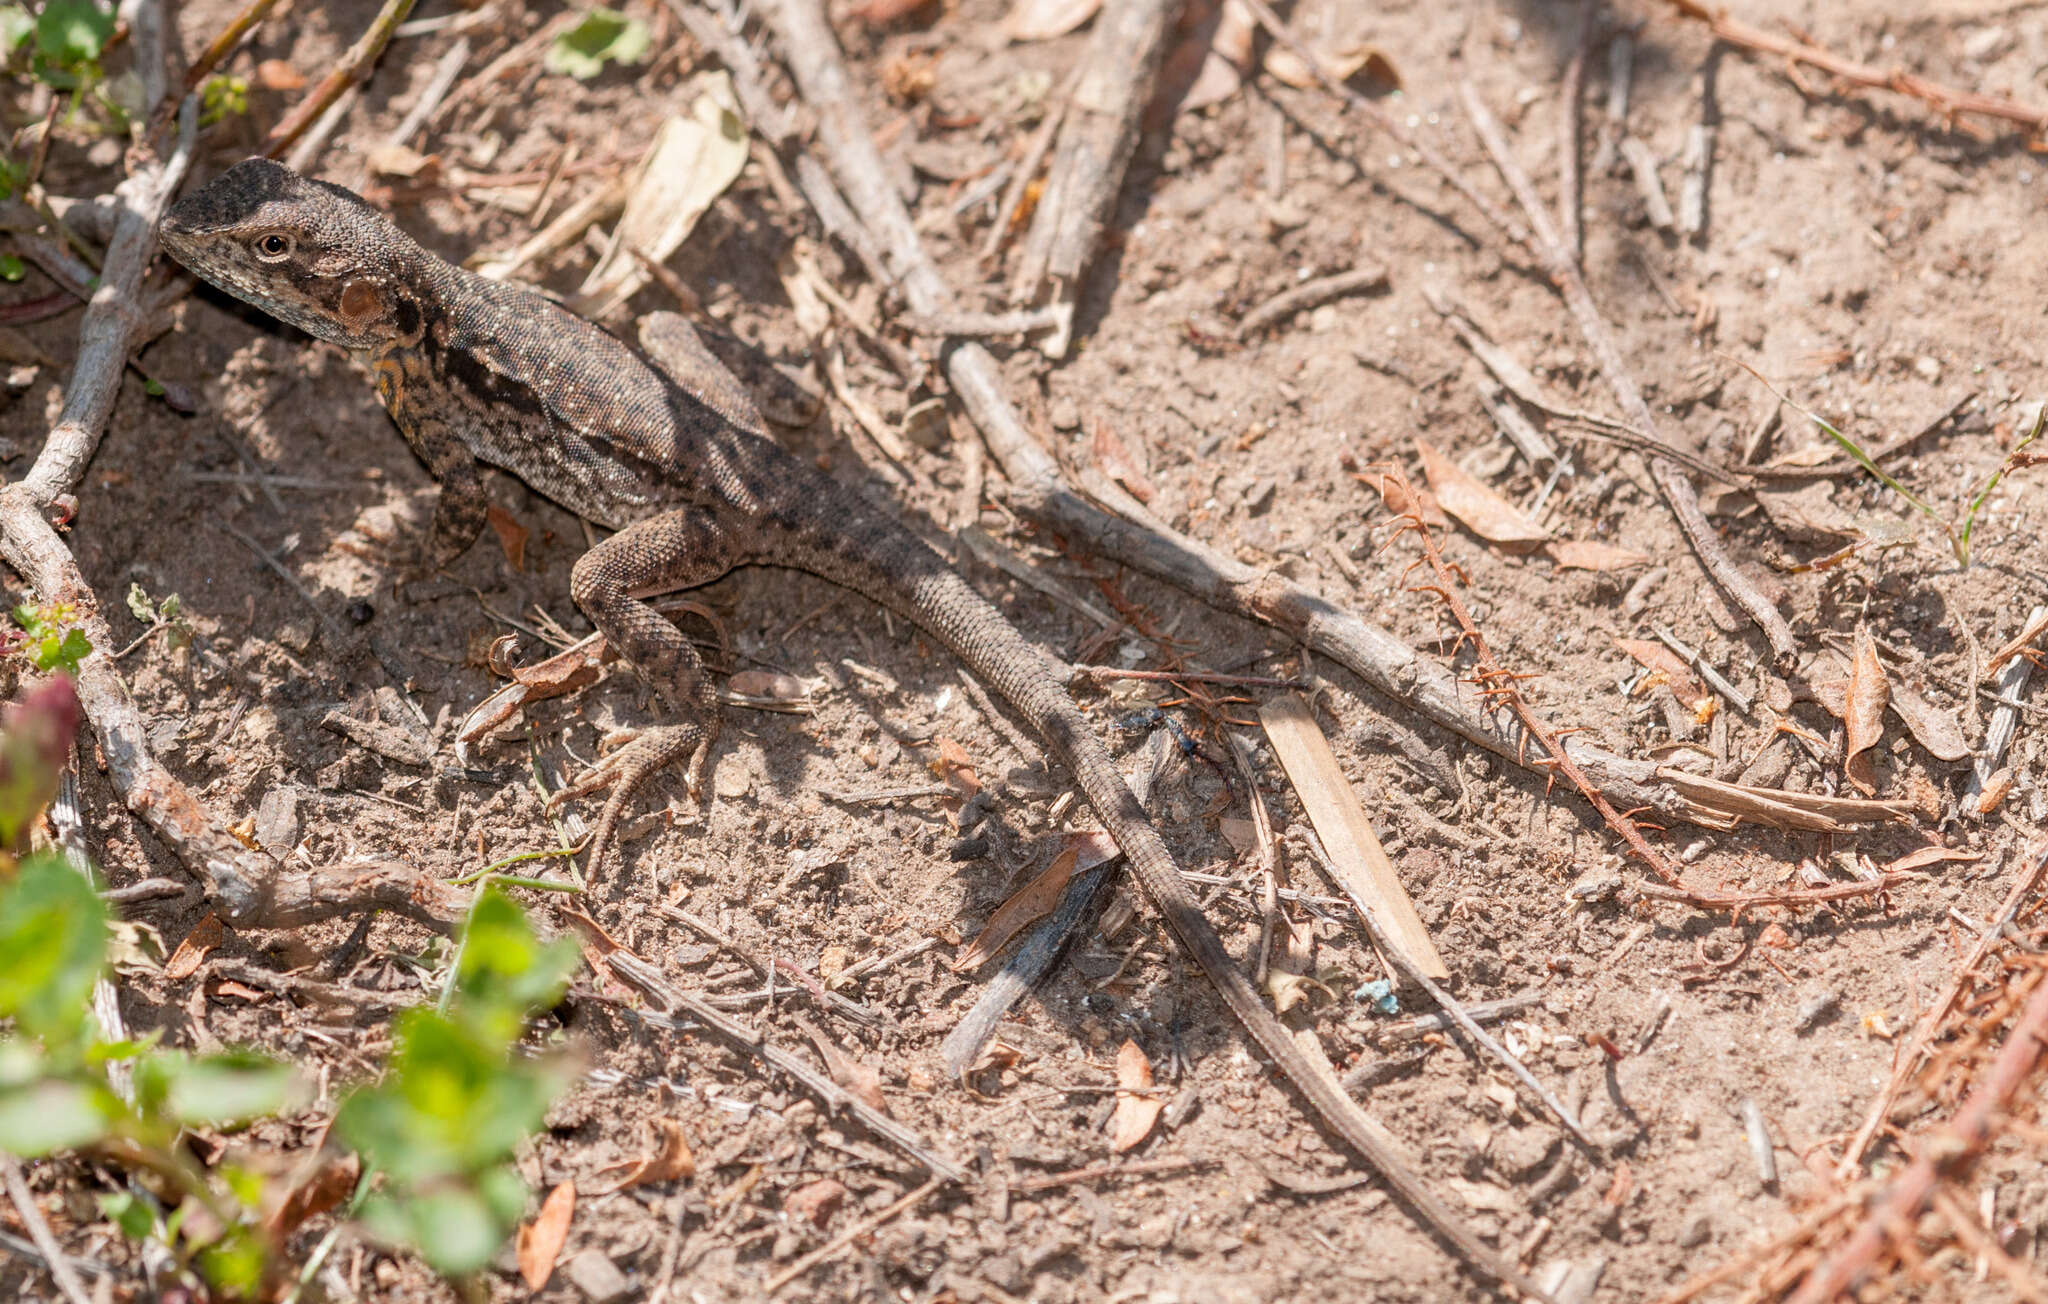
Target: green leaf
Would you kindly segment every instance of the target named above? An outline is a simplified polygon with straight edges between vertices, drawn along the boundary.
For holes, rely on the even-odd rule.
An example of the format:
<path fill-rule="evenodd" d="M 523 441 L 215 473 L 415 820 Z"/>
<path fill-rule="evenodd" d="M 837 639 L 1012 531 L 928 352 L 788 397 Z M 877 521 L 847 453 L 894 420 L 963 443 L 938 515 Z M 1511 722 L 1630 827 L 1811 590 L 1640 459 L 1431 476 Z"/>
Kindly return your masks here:
<path fill-rule="evenodd" d="M 91 0 L 46 0 L 35 26 L 37 54 L 43 59 L 61 68 L 77 69 L 96 60 L 114 29 L 115 17 L 111 9 L 103 9 Z"/>
<path fill-rule="evenodd" d="M 446 1276 L 463 1276 L 487 1266 L 513 1223 L 499 1220 L 479 1192 L 455 1187 L 406 1198 L 383 1196 L 374 1198 L 365 1206 L 364 1221 L 374 1235 L 385 1241 L 413 1246 L 436 1271 Z"/>
<path fill-rule="evenodd" d="M 143 1241 L 154 1235 L 156 1228 L 155 1212 L 149 1204 L 126 1191 L 101 1196 L 99 1202 L 102 1211 L 130 1240 Z"/>
<path fill-rule="evenodd" d="M 508 1043 L 516 1038 L 529 1009 L 551 1009 L 560 999 L 578 962 L 579 951 L 572 939 L 562 938 L 544 946 L 537 938 L 520 906 L 494 885 L 478 896 L 465 925 L 454 982 L 457 1008 L 478 1019 L 486 1032 Z"/>
<path fill-rule="evenodd" d="M 24 863 L 11 884 L 0 890 L 0 1017 L 13 1016 L 24 1033 L 55 1043 L 72 1044 L 81 1036 L 87 1002 L 105 956 L 106 912 L 97 891 L 57 855 L 45 852 Z"/>
<path fill-rule="evenodd" d="M 0 58 L 9 57 L 36 28 L 36 21 L 23 6 L 16 4 L 0 5 Z"/>
<path fill-rule="evenodd" d="M 80 664 L 92 651 L 92 645 L 80 629 L 71 628 L 58 635 L 54 632 L 45 636 L 37 642 L 33 660 L 39 670 L 46 672 L 61 671 L 75 676 Z"/>
<path fill-rule="evenodd" d="M 102 1138 L 109 1132 L 109 1121 L 119 1113 L 120 1103 L 105 1086 L 51 1078 L 18 1089 L 0 1090 L 0 1150 L 30 1158 L 80 1146 Z"/>
<path fill-rule="evenodd" d="M 201 1252 L 198 1258 L 201 1272 L 213 1287 L 216 1297 L 227 1299 L 255 1298 L 264 1279 L 266 1262 L 265 1248 L 254 1229 L 246 1226 L 236 1226 L 228 1229 L 221 1239 Z"/>
<path fill-rule="evenodd" d="M 157 606 L 139 583 L 132 582 L 126 597 L 126 604 L 128 609 L 138 622 L 147 625 L 154 625 L 159 618 Z"/>
<path fill-rule="evenodd" d="M 180 1126 L 202 1125 L 220 1127 L 236 1125 L 282 1110 L 291 1102 L 298 1079 L 292 1068 L 243 1051 L 196 1058 L 180 1052 L 167 1052 L 145 1058 L 136 1065 L 135 1082 L 138 1105 L 145 1111 Z"/>
<path fill-rule="evenodd" d="M 548 71 L 588 80 L 598 75 L 608 60 L 628 65 L 640 63 L 646 56 L 651 44 L 651 32 L 644 22 L 607 8 L 594 8 L 587 11 L 577 25 L 557 36 L 543 60 Z"/>
<path fill-rule="evenodd" d="M 20 282 L 25 276 L 25 264 L 21 258 L 12 254 L 0 254 L 0 279 L 12 283 Z"/>

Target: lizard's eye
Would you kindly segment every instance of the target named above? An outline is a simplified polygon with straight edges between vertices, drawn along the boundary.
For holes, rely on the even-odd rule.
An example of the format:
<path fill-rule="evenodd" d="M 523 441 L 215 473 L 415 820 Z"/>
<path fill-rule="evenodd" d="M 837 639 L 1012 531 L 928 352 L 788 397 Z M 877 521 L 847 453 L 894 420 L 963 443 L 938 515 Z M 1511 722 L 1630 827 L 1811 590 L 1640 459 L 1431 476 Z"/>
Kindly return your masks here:
<path fill-rule="evenodd" d="M 272 232 L 259 237 L 254 244 L 258 256 L 270 261 L 282 260 L 291 254 L 293 246 L 290 237 L 282 233 Z"/>

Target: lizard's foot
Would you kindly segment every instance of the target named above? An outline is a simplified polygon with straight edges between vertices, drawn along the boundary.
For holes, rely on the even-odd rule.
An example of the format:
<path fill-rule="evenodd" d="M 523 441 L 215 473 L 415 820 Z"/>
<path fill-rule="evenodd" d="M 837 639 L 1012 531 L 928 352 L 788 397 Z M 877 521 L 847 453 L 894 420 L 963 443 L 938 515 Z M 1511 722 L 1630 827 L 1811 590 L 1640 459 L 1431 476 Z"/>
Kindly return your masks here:
<path fill-rule="evenodd" d="M 687 760 L 686 781 L 692 802 L 701 794 L 704 766 L 715 731 L 699 722 L 647 728 L 631 741 L 599 760 L 549 799 L 547 810 L 550 815 L 570 800 L 607 787 L 611 789 L 589 844 L 585 872 L 595 877 L 611 844 L 628 801 L 649 776 L 677 762 Z"/>

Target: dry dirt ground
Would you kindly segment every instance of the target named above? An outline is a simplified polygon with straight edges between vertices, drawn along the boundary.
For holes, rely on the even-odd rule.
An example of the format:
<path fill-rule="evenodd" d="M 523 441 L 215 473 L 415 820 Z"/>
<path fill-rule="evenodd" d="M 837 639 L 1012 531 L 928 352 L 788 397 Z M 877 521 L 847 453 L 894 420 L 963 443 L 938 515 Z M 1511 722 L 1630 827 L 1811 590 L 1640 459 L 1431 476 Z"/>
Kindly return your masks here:
<path fill-rule="evenodd" d="M 1988 816 L 1965 808 L 1972 761 L 1939 761 L 1891 715 L 1875 753 L 1874 786 L 1923 813 L 1845 836 L 1675 826 L 1659 838 L 1698 884 L 1767 890 L 1943 843 L 1982 858 L 1939 865 L 1878 903 L 1722 917 L 1591 888 L 1636 873 L 1583 803 L 1424 724 L 1283 638 L 1072 551 L 1005 511 L 1000 475 L 968 512 L 960 419 L 891 484 L 839 405 L 788 444 L 892 502 L 932 539 L 974 523 L 1067 590 L 1121 608 L 1140 628 L 1103 647 L 1095 624 L 977 560 L 971 580 L 1057 656 L 1317 679 L 1317 711 L 1467 1002 L 1536 993 L 1506 1031 L 1597 1142 L 1582 1151 L 1495 1067 L 1441 1038 L 1395 1045 L 1353 988 L 1381 971 L 1342 908 L 1309 916 L 1330 988 L 1293 1010 L 1433 1184 L 1493 1242 L 1540 1273 L 1604 1263 L 1592 1300 L 1649 1299 L 1791 1227 L 1818 1200 L 1901 1043 L 2026 867 L 2048 803 L 2038 705 L 2022 706 L 2006 797 Z M 1373 1183 L 1316 1195 L 1287 1190 L 1349 1171 L 1147 914 L 1083 942 L 1002 1033 L 1018 1057 L 965 1088 L 938 1068 L 937 1050 L 988 976 L 948 962 L 1088 815 L 985 717 L 942 652 L 862 600 L 797 573 L 744 571 L 704 591 L 733 648 L 721 670 L 773 667 L 814 685 L 812 715 L 733 710 L 716 756 L 715 799 L 698 809 L 667 776 L 644 799 L 673 816 L 633 839 L 588 908 L 677 984 L 735 994 L 759 985 L 736 957 L 656 910 L 681 905 L 753 951 L 814 971 L 938 941 L 849 989 L 886 1021 L 866 1031 L 783 996 L 742 1010 L 765 1035 L 809 1055 L 806 1018 L 879 1073 L 889 1110 L 980 1179 L 924 1200 L 786 1290 L 785 1299 L 1474 1300 L 1494 1297 Z M 442 876 L 554 842 L 531 772 L 573 772 L 607 730 L 651 718 L 650 695 L 622 671 L 455 768 L 452 723 L 493 687 L 478 650 L 521 624 L 586 630 L 567 593 L 585 527 L 504 477 L 492 497 L 530 537 L 519 569 L 489 535 L 444 579 L 396 589 L 402 551 L 424 526 L 432 488 L 348 357 L 203 290 L 141 362 L 200 399 L 187 417 L 127 381 L 68 537 L 110 607 L 133 585 L 185 599 L 197 644 L 147 643 L 123 663 L 165 761 L 231 821 L 274 807 L 260 833 L 288 858 L 393 851 Z M 1354 468 L 1394 460 L 1419 479 L 1418 437 L 1523 506 L 1551 479 L 1512 450 L 1478 400 L 1479 369 L 1425 297 L 1441 290 L 1572 405 L 1612 411 L 1601 375 L 1556 294 L 1438 179 L 1323 93 L 1256 75 L 1216 105 L 1156 119 L 1134 164 L 1068 360 L 1003 344 L 1007 382 L 1046 445 L 1079 470 L 1107 430 L 1145 465 L 1159 516 L 1228 553 L 1299 579 L 1439 658 L 1457 652 L 1443 608 L 1405 583 L 1414 550 Z M 1584 245 L 1589 284 L 1669 433 L 1713 460 L 1770 462 L 1824 442 L 1737 364 L 1745 363 L 1871 448 L 1925 430 L 1887 470 L 1957 522 L 2048 385 L 2040 346 L 2048 163 L 2008 131 L 1958 131 L 1916 103 L 1730 51 L 1714 63 L 1719 118 L 1705 233 L 1690 242 L 1657 231 L 1620 151 L 1604 38 L 1586 71 Z M 2020 469 L 1984 502 L 1964 567 L 1936 525 L 1865 474 L 1786 484 L 1772 502 L 1702 484 L 1721 542 L 1792 620 L 1801 664 L 1780 678 L 1761 636 L 1709 587 L 1638 456 L 1557 427 L 1573 458 L 1541 512 L 1553 536 L 1632 548 L 1643 563 L 1589 572 L 1440 530 L 1478 621 L 1544 716 L 1619 752 L 1804 791 L 1845 791 L 1842 723 L 1819 703 L 1867 629 L 1888 676 L 1985 745 L 1989 657 L 2048 596 L 2041 470 Z M 589 1069 L 521 1161 L 537 1191 L 648 1150 L 657 1118 L 677 1119 L 698 1161 L 693 1179 L 584 1201 L 562 1258 L 597 1250 L 645 1297 L 668 1265 L 672 1299 L 755 1299 L 772 1274 L 918 1185 L 915 1166 L 713 1043 L 638 1022 L 626 993 L 584 977 L 558 1017 Z M 892 23 L 836 22 L 857 80 L 954 286 L 997 307 L 1002 276 L 979 260 L 993 205 L 953 211 L 964 186 L 1019 150 L 1088 37 L 1007 45 L 998 0 L 961 0 Z M 1378 102 L 1439 144 L 1485 193 L 1510 203 L 1458 108 L 1458 81 L 1475 82 L 1546 196 L 1556 193 L 1561 78 L 1580 36 L 1578 5 L 1302 2 L 1296 30 L 1378 47 L 1405 85 Z M 642 6 L 662 39 L 649 63 L 582 82 L 534 72 L 464 105 L 418 143 L 475 174 L 636 155 L 703 61 L 672 20 Z M 1740 0 L 1740 17 L 1863 58 L 2048 105 L 2048 8 L 1972 0 L 1881 6 Z M 220 981 L 209 969 L 122 979 L 127 1020 L 175 1045 L 248 1044 L 308 1065 L 325 1094 L 255 1140 L 288 1153 L 317 1141 L 337 1093 L 381 1062 L 387 1026 Z M 781 357 L 807 348 L 774 267 L 809 225 L 751 165 L 669 265 L 714 317 Z M 1712 45 L 1701 28 L 1642 2 L 1606 14 L 1634 43 L 1626 123 L 1676 200 Z M 331 972 L 351 926 L 230 935 L 214 957 L 418 996 L 423 930 L 381 918 Z M 449 258 L 524 240 L 533 188 L 448 190 L 378 178 L 403 226 Z M 1957 1188 L 2022 1270 L 2039 1274 L 2048 1210 L 2038 1131 L 2005 1137 Z M 354 185 L 456 36 L 447 30 L 398 40 L 314 170 Z M 1249 865 L 1223 834 L 1246 800 L 1201 759 L 1168 771 L 1153 801 L 1184 865 L 1230 875 Z M 372 15 L 367 0 L 286 3 L 229 67 L 324 70 Z M 1701 724 L 1617 648 L 1664 626 L 1756 701 Z M 963 746 L 996 798 L 975 860 L 933 797 L 850 803 L 833 796 L 928 788 L 940 737 Z M 1140 1150 L 1113 1157 L 1107 1127 L 1119 1045 L 1142 1047 L 1176 1105 Z M 441 748 L 427 767 L 384 760 L 320 725 L 335 708 L 373 719 L 393 690 L 419 707 Z M 115 885 L 179 869 L 90 775 L 94 851 Z M 1924 1274 L 1866 1295 L 1998 1300 L 2013 1289 L 1930 1224 Z M 1381 263 L 1388 281 L 1233 342 L 1242 314 L 1304 278 Z M 334 1262 L 359 1299 L 453 1299 L 422 1267 L 348 1239 Z M 36 1171 L 72 1247 L 114 1261 L 128 1253 L 89 1211 L 90 1175 L 56 1164 Z M 294 96 L 257 87 L 249 114 L 204 137 L 198 180 L 240 158 Z M 61 396 L 62 364 L 0 402 L 10 449 L 32 454 Z M 60 137 L 46 181 L 57 193 L 100 194 L 118 177 L 118 151 Z M 469 30 L 472 72 L 558 9 L 500 2 Z M 1259 937 L 1256 878 L 1210 907 L 1240 955 Z M 893 422 L 916 400 L 855 349 L 852 388 Z M 132 908 L 174 947 L 208 911 L 192 896 Z M 1284 829 L 1302 808 L 1253 729 L 1261 799 Z M 1116 1160 L 1191 1165 L 1031 1190 L 1032 1179 Z M 177 17 L 188 58 L 233 8 L 200 0 Z M 1084 691 L 1091 719 L 1129 755 L 1128 702 Z M 1752 1101 L 1774 1142 L 1778 1182 L 1762 1184 L 1741 1113 Z M 825 1177 L 848 1194 L 814 1221 L 784 1200 Z M 47 1280 L 0 1256 L 0 1294 L 52 1298 Z M 550 287 L 573 290 L 594 254 L 580 244 L 543 269 Z M 28 328 L 51 354 L 70 357 L 75 314 Z M 1178 705 L 1167 712 L 1220 758 L 1217 719 Z M 830 248 L 827 269 L 870 311 L 878 293 Z M 1786 570 L 1862 537 L 1869 545 L 1824 570 Z M 1330 892 L 1309 860 L 1290 857 L 1295 887 Z M 482 1283 L 493 1299 L 530 1294 L 502 1270 Z M 910 73 L 929 79 L 913 104 L 884 92 Z M 675 302 L 656 287 L 610 324 Z M 537 1298 L 584 1298 L 563 1272 Z M 552 211 L 602 179 L 570 177 Z M 1224 708 L 1251 719 L 1260 689 Z"/>

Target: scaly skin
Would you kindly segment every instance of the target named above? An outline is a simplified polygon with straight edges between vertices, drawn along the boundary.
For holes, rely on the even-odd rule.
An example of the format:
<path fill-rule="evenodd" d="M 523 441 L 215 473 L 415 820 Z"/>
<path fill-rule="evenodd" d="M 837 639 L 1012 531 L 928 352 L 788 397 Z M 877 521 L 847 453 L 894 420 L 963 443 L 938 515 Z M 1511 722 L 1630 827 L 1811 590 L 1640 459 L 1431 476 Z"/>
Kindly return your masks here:
<path fill-rule="evenodd" d="M 768 442 L 745 399 L 706 383 L 678 384 L 616 338 L 521 287 L 484 280 L 431 255 L 353 193 L 260 159 L 240 164 L 172 208 L 161 227 L 167 251 L 206 280 L 288 322 L 363 355 L 398 429 L 442 484 L 426 557 L 438 566 L 474 543 L 486 516 L 477 462 L 505 468 L 569 510 L 616 531 L 574 566 L 571 593 L 602 634 L 660 693 L 676 720 L 646 732 L 568 790 L 573 795 L 612 783 L 588 858 L 595 873 L 632 791 L 659 768 L 686 759 L 693 793 L 717 725 L 716 702 L 695 649 L 645 598 L 706 583 L 741 564 L 799 568 L 859 592 L 924 627 L 1020 712 L 1069 768 L 1170 928 L 1244 1027 L 1329 1125 L 1385 1176 L 1415 1210 L 1480 1268 L 1532 1295 L 1541 1294 L 1477 1238 L 1391 1151 L 1323 1065 L 1312 1062 L 1257 995 L 1190 894 L 1164 842 L 1038 651 L 925 544 L 872 502 Z"/>

